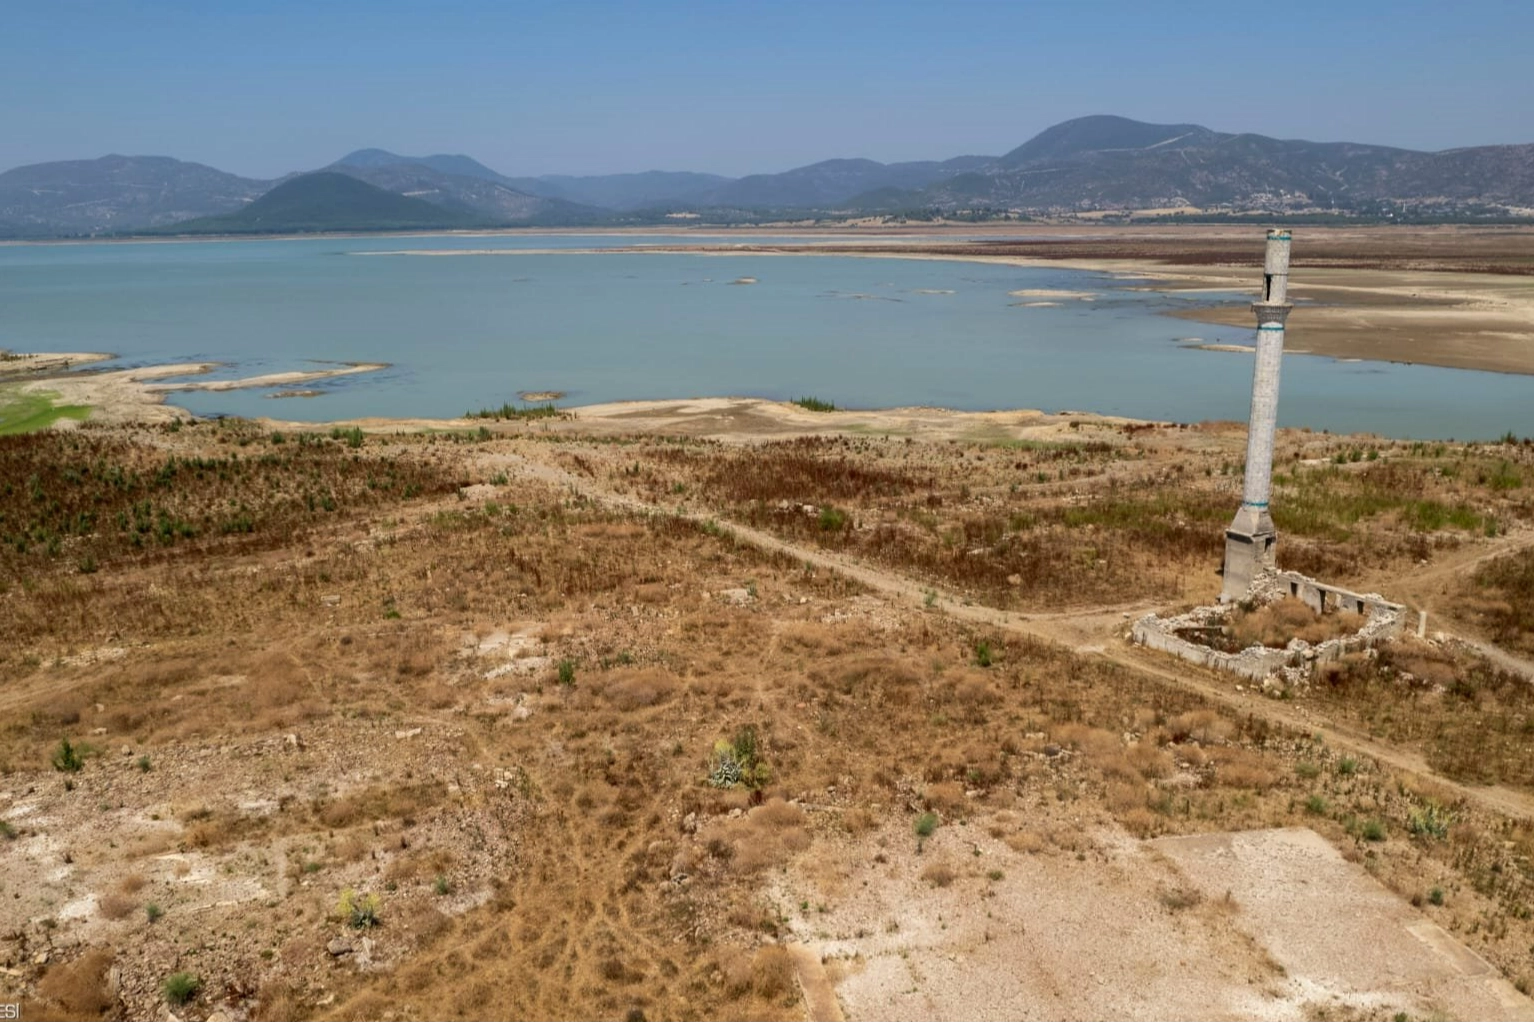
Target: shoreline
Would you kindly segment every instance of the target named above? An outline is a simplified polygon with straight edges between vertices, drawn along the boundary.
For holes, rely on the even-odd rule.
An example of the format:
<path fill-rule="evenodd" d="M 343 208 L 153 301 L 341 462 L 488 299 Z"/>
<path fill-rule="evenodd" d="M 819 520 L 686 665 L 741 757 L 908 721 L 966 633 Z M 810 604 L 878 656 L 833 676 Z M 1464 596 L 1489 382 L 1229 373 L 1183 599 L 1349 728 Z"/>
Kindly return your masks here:
<path fill-rule="evenodd" d="M 388 363 L 341 363 L 326 369 L 284 371 L 239 378 L 211 380 L 172 380 L 168 378 L 205 375 L 227 364 L 216 362 L 169 363 L 116 370 L 77 371 L 71 364 L 89 365 L 118 358 L 110 353 L 30 353 L 0 361 L 0 387 L 14 388 L 18 394 L 45 398 L 56 406 L 89 407 L 89 414 L 83 421 L 108 425 L 167 423 L 185 419 L 206 419 L 167 401 L 167 396 L 181 392 L 216 392 L 273 387 L 287 387 L 390 368 Z M 7 375 L 4 367 L 24 362 L 33 367 L 23 376 Z M 72 428 L 77 422 L 59 423 L 59 428 Z"/>
<path fill-rule="evenodd" d="M 1438 270 L 1416 272 L 1315 266 L 1298 271 L 1290 292 L 1303 303 L 1290 323 L 1290 352 L 1346 359 L 1519 375 L 1534 375 L 1534 277 Z M 856 246 L 786 245 L 779 246 L 655 245 L 558 249 L 401 249 L 350 253 L 359 256 L 469 257 L 543 255 L 683 255 L 722 257 L 837 256 L 868 259 L 898 259 L 1073 270 L 1110 276 L 1124 290 L 1162 293 L 1254 293 L 1261 260 L 1249 265 L 1146 264 L 1138 261 L 1095 256 L 1061 257 L 931 251 L 925 249 L 862 251 Z M 1223 302 L 1184 310 L 1165 310 L 1159 315 L 1248 331 L 1255 330 L 1247 304 Z M 1067 291 L 1074 298 L 1086 292 Z"/>

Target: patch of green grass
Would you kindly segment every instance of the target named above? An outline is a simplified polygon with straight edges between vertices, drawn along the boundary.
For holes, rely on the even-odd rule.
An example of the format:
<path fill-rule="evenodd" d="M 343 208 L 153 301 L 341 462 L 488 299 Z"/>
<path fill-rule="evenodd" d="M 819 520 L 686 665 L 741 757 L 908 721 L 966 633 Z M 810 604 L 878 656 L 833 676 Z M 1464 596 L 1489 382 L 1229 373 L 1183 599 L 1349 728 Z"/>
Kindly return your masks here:
<path fill-rule="evenodd" d="M 559 683 L 563 686 L 568 687 L 573 685 L 575 681 L 575 662 L 570 659 L 562 659 L 557 666 L 558 677 Z"/>
<path fill-rule="evenodd" d="M 202 987 L 202 979 L 196 975 L 185 971 L 173 974 L 166 978 L 162 986 L 162 993 L 166 1001 L 173 1005 L 179 1006 L 184 1005 L 192 999 Z"/>
<path fill-rule="evenodd" d="M 19 385 L 0 389 L 0 436 L 28 433 L 46 429 L 61 419 L 84 421 L 92 411 L 88 405 L 56 405 L 57 392 L 25 391 Z"/>

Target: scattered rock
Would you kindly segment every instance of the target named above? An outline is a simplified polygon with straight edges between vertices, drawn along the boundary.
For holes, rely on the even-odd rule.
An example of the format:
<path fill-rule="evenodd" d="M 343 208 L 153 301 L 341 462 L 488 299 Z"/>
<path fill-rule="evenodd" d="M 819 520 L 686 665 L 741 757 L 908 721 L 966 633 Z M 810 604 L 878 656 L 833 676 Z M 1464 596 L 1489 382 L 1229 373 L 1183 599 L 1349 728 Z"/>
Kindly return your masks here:
<path fill-rule="evenodd" d="M 356 950 L 350 936 L 342 935 L 331 940 L 326 947 L 328 953 L 333 957 L 341 957 L 352 953 Z"/>

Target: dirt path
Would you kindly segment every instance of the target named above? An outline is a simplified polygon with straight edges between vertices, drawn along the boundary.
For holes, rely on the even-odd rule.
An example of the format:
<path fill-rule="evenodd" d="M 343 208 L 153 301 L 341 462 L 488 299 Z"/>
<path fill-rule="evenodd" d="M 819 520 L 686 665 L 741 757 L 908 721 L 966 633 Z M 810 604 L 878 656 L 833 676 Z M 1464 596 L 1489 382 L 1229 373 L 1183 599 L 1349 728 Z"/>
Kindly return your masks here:
<path fill-rule="evenodd" d="M 519 456 L 497 456 L 498 463 L 545 482 L 562 486 L 598 502 L 638 514 L 675 515 L 698 523 L 712 521 L 744 542 L 844 576 L 885 597 L 947 613 L 956 618 L 1065 646 L 1078 654 L 1099 657 L 1200 696 L 1241 715 L 1258 718 L 1285 729 L 1321 737 L 1330 744 L 1373 759 L 1395 770 L 1427 779 L 1460 797 L 1511 818 L 1534 819 L 1534 797 L 1500 786 L 1469 786 L 1441 776 L 1418 754 L 1381 743 L 1363 733 L 1292 704 L 1284 704 L 1258 694 L 1235 690 L 1229 680 L 1203 669 L 1127 644 L 1122 635 L 1123 623 L 1144 605 L 1044 615 L 1026 615 L 968 602 L 894 572 L 878 568 L 848 556 L 792 542 L 704 511 L 667 509 L 606 490 L 589 479 Z M 1480 561 L 1534 543 L 1534 533 L 1511 536 L 1494 546 L 1436 565 L 1416 578 L 1440 578 L 1440 574 L 1466 570 Z"/>
<path fill-rule="evenodd" d="M 1431 564 L 1388 579 L 1388 585 L 1394 598 L 1429 612 L 1428 631 L 1442 633 L 1472 648 L 1502 669 L 1534 681 L 1534 661 L 1509 653 L 1476 634 L 1444 611 L 1445 601 L 1451 600 L 1460 579 L 1483 564 L 1534 546 L 1534 530 L 1521 530 L 1510 533 L 1488 545 L 1454 551 L 1437 559 Z M 1387 586 L 1387 580 L 1378 579 L 1378 586 Z"/>

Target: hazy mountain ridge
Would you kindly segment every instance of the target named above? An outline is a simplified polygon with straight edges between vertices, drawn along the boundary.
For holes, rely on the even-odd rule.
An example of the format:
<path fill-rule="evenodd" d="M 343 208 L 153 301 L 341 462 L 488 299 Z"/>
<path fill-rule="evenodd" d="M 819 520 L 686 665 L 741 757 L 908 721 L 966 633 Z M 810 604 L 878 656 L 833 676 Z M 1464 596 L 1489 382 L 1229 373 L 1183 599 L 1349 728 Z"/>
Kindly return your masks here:
<path fill-rule="evenodd" d="M 113 154 L 93 160 L 80 160 L 28 165 L 0 173 L 0 236 L 35 237 L 98 233 L 160 225 L 236 209 L 268 191 L 275 182 L 240 177 L 200 164 L 160 156 L 134 157 Z"/>
<path fill-rule="evenodd" d="M 430 202 L 445 208 L 471 214 L 488 224 L 511 225 L 533 221 L 590 222 L 601 219 L 605 211 L 560 199 L 536 195 L 511 187 L 502 176 L 467 157 L 438 156 L 422 158 L 395 157 L 379 149 L 355 152 L 323 170 L 346 174 L 388 191 Z M 457 167 L 470 173 L 461 174 L 445 171 L 442 167 Z"/>
<path fill-rule="evenodd" d="M 471 212 L 447 209 L 442 206 L 382 189 L 349 175 L 327 170 L 290 178 L 236 212 L 179 223 L 160 229 L 158 233 L 183 234 L 261 234 L 329 231 L 422 230 L 487 226 L 487 220 Z"/>
<path fill-rule="evenodd" d="M 948 209 L 977 205 L 1035 211 L 1192 206 L 1206 208 L 1299 210 L 1332 208 L 1355 211 L 1377 203 L 1484 203 L 1517 206 L 1534 206 L 1534 145 L 1477 147 L 1432 153 L 1348 142 L 1326 143 L 1217 132 L 1193 124 L 1155 125 L 1107 116 L 1075 119 L 1047 130 L 986 168 L 900 197 L 886 197 L 886 201 Z"/>
<path fill-rule="evenodd" d="M 975 156 L 886 164 L 864 159 L 830 159 L 779 173 L 730 178 L 704 173 L 654 171 L 614 175 L 515 177 L 504 175 L 466 155 L 401 156 L 381 149 L 358 150 L 325 168 L 488 226 L 656 223 L 672 212 L 695 211 L 714 221 L 765 219 L 783 215 L 895 212 L 1060 214 L 1074 212 L 1190 206 L 1213 212 L 1272 212 L 1426 210 L 1469 216 L 1534 209 L 1534 143 L 1464 148 L 1433 153 L 1348 142 L 1323 143 L 1219 132 L 1194 124 L 1153 124 L 1102 114 L 1061 122 L 1000 157 Z M 36 164 L 0 173 L 0 237 L 41 237 L 133 232 L 236 211 L 294 176 L 265 182 L 166 157 L 115 157 Z"/>

